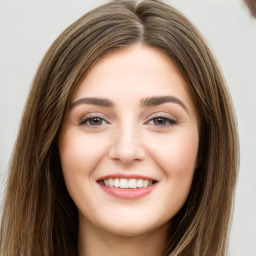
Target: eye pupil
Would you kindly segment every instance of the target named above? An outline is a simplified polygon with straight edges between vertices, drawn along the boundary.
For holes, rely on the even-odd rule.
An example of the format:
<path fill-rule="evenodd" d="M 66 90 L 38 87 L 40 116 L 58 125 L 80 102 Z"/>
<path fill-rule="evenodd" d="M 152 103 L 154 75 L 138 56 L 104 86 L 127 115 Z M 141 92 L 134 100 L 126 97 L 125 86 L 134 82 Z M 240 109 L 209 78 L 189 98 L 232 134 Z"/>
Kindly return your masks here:
<path fill-rule="evenodd" d="M 162 118 L 155 118 L 153 122 L 154 122 L 155 125 L 166 125 L 166 119 Z"/>
<path fill-rule="evenodd" d="M 102 123 L 102 119 L 100 118 L 94 117 L 96 118 L 91 118 L 89 121 L 90 125 L 101 125 Z"/>

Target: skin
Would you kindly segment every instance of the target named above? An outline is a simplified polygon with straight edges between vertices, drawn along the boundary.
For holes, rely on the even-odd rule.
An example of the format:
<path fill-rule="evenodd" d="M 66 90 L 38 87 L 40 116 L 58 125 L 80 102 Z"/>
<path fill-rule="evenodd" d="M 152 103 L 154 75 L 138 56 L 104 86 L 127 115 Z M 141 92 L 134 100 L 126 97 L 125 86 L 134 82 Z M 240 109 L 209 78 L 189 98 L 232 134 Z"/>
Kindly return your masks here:
<path fill-rule="evenodd" d="M 197 162 L 197 158 L 199 139 L 199 122 L 197 114 L 186 85 L 176 68 L 169 58 L 159 50 L 145 45 L 137 44 L 130 47 L 108 54 L 95 65 L 77 87 L 71 98 L 71 106 L 65 117 L 61 131 L 59 142 L 59 149 L 65 182 L 68 190 L 79 211 L 79 255 L 93 256 L 98 255 L 112 256 L 138 255 L 158 256 L 163 252 L 167 239 L 167 230 L 173 217 L 180 209 L 188 196 Z M 129 200 L 117 198 L 105 192 L 97 182 L 101 177 L 113 174 L 136 175 L 143 175 L 151 178 L 157 182 L 152 192 L 141 198 Z M 179 100 L 149 106 L 145 104 L 145 97 L 170 96 Z M 87 98 L 103 98 L 111 101 L 113 106 L 101 106 L 80 99 Z"/>

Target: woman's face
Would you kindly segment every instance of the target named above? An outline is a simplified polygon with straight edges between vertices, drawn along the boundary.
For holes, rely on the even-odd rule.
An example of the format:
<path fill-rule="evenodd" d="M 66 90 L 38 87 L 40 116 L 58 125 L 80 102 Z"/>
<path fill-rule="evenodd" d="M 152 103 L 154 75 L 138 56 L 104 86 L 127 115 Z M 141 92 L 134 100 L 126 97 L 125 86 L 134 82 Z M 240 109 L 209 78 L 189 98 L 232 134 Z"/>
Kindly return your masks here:
<path fill-rule="evenodd" d="M 78 208 L 80 224 L 88 228 L 125 236 L 134 236 L 144 234 L 168 226 L 169 221 L 177 213 L 184 203 L 189 193 L 194 172 L 197 162 L 199 135 L 197 114 L 185 83 L 168 57 L 159 50 L 148 46 L 136 45 L 106 55 L 96 64 L 78 86 L 71 97 L 71 105 L 64 120 L 59 140 L 59 149 L 62 167 L 66 186 L 71 197 Z"/>

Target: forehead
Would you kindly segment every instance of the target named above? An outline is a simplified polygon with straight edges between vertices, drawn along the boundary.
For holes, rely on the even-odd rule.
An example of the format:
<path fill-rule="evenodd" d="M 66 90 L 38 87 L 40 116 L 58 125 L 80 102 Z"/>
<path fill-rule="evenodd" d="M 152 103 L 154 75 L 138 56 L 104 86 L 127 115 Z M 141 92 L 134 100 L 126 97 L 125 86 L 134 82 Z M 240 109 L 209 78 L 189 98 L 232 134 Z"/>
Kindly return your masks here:
<path fill-rule="evenodd" d="M 118 100 L 121 98 L 126 99 L 129 97 L 134 99 L 147 97 L 167 95 L 181 98 L 193 106 L 189 91 L 184 80 L 173 63 L 168 56 L 158 49 L 150 46 L 137 44 L 108 54 L 98 61 L 86 75 L 78 85 L 72 96 L 72 101 L 78 100 L 79 98 L 87 96 L 92 97 L 106 97 Z"/>

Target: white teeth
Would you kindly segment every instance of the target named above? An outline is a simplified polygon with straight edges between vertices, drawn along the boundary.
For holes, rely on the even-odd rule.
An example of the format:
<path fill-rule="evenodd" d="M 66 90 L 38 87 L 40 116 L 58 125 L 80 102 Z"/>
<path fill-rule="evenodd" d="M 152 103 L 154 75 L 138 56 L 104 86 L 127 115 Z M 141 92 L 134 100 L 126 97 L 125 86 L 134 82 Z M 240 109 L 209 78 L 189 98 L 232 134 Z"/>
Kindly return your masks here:
<path fill-rule="evenodd" d="M 107 180 L 109 181 L 109 185 L 110 187 L 114 187 L 114 180 L 112 179 Z M 104 181 L 105 183 L 105 180 Z"/>
<path fill-rule="evenodd" d="M 120 188 L 128 188 L 128 180 L 126 179 L 120 179 L 120 183 L 119 184 Z"/>
<path fill-rule="evenodd" d="M 142 188 L 143 186 L 143 180 L 141 179 L 140 178 L 137 182 L 137 187 Z"/>
<path fill-rule="evenodd" d="M 149 180 L 144 180 L 143 185 L 144 188 L 148 187 L 149 182 L 147 181 Z"/>
<path fill-rule="evenodd" d="M 128 188 L 134 188 L 132 189 L 139 188 L 145 188 L 150 187 L 153 183 L 153 181 L 152 180 L 136 179 L 130 179 L 120 178 L 122 179 L 117 178 L 113 179 L 114 178 L 110 178 L 103 181 L 105 186 L 121 188 L 123 189 Z"/>
<path fill-rule="evenodd" d="M 136 187 L 137 183 L 136 179 L 130 179 L 129 182 L 129 188 L 136 188 L 137 186 Z"/>
<path fill-rule="evenodd" d="M 114 183 L 114 187 L 119 187 L 119 179 L 117 178 L 115 178 Z"/>

